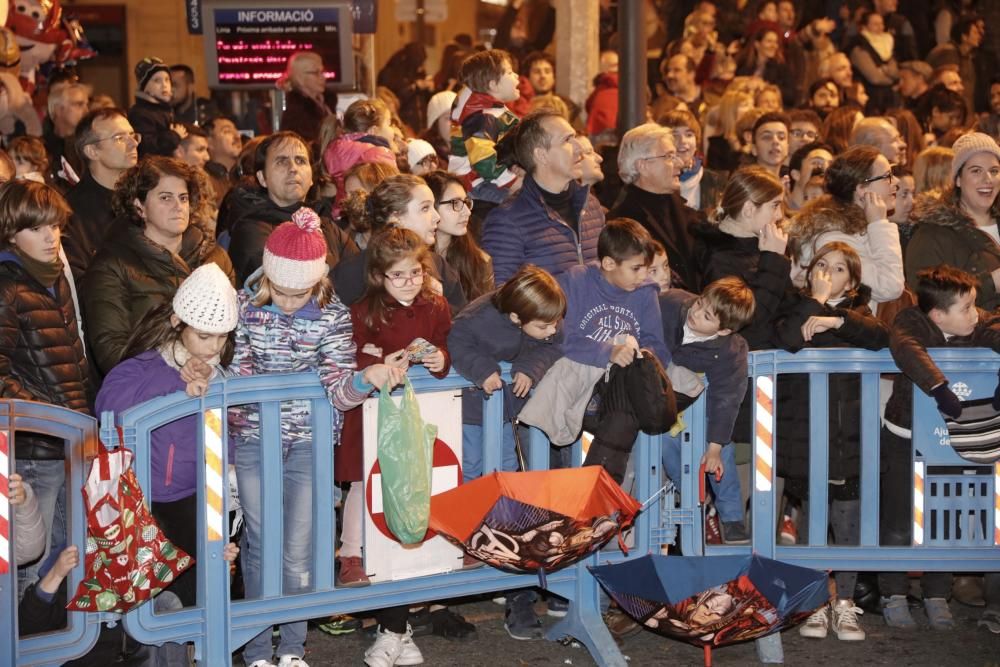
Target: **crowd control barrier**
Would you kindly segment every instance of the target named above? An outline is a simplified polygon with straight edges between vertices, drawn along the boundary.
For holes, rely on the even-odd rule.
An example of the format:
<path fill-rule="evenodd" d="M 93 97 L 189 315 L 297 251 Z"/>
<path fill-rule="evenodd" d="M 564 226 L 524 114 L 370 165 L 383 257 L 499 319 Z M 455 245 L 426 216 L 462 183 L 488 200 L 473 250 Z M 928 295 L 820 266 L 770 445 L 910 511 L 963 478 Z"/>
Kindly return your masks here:
<path fill-rule="evenodd" d="M 634 452 L 635 498 L 647 502 L 632 531 L 629 556 L 611 548 L 547 577 L 547 590 L 571 600 L 569 615 L 549 630 L 550 640 L 572 635 L 584 644 L 599 665 L 623 667 L 627 664 L 600 618 L 597 586 L 585 566 L 642 556 L 679 536 L 684 555 L 740 553 L 750 548 L 763 555 L 816 569 L 1000 571 L 997 547 L 1000 542 L 1000 466 L 972 466 L 941 443 L 940 420 L 932 400 L 915 391 L 914 467 L 922 530 L 909 548 L 878 546 L 879 375 L 897 372 L 888 353 L 839 349 L 752 353 L 749 378 L 756 403 L 751 547 L 704 545 L 702 516 L 698 501 L 697 469 L 705 444 L 705 400 L 698 400 L 686 413 L 679 507 L 663 489 L 659 438 L 640 434 Z M 125 445 L 135 450 L 139 483 L 149 489 L 149 432 L 179 418 L 195 414 L 199 424 L 199 485 L 198 606 L 158 615 L 148 603 L 125 615 L 72 613 L 66 631 L 17 640 L 14 567 L 1 574 L 0 664 L 53 665 L 85 653 L 95 640 L 100 623 L 122 621 L 128 633 L 141 643 L 192 642 L 199 665 L 229 664 L 231 653 L 271 624 L 539 585 L 537 576 L 508 574 L 486 567 L 373 584 L 362 588 L 337 588 L 334 579 L 333 458 L 331 448 L 314 447 L 314 558 L 310 592 L 288 596 L 281 594 L 281 448 L 262 449 L 263 527 L 261 599 L 230 601 L 228 565 L 221 556 L 228 531 L 225 468 L 228 461 L 226 409 L 234 405 L 259 404 L 262 442 L 279 440 L 281 400 L 311 401 L 314 439 L 330 439 L 331 405 L 313 373 L 223 379 L 213 383 L 204 397 L 192 398 L 177 394 L 153 400 L 114 416 L 123 429 Z M 810 531 L 807 545 L 775 546 L 776 506 L 774 461 L 775 381 L 783 373 L 809 373 L 812 432 L 810 447 Z M 829 373 L 860 373 L 862 400 L 862 526 L 859 546 L 827 546 L 827 468 L 826 417 Z M 58 435 L 68 440 L 70 488 L 80 489 L 87 466 L 83 448 L 97 438 L 95 421 L 63 409 L 18 401 L 0 402 L 0 433 L 23 428 Z M 953 385 L 972 398 L 993 394 L 1000 357 L 986 350 L 940 350 L 933 355 Z M 502 391 L 484 402 L 484 471 L 499 468 L 503 416 Z M 469 383 L 454 374 L 437 381 L 420 368 L 409 371 L 416 392 L 460 390 Z M 542 433 L 532 429 L 527 455 L 530 469 L 548 468 L 550 446 Z M 82 494 L 68 493 L 72 544 L 84 545 Z M 768 663 L 781 661 L 780 636 L 758 641 L 759 656 Z M 110 420 L 100 433 L 110 447 L 117 439 Z M 0 558 L 12 559 L 12 550 L 0 534 Z M 68 582 L 72 591 L 82 576 L 83 560 Z M 0 476 L 9 474 L 11 462 L 0 453 Z"/>

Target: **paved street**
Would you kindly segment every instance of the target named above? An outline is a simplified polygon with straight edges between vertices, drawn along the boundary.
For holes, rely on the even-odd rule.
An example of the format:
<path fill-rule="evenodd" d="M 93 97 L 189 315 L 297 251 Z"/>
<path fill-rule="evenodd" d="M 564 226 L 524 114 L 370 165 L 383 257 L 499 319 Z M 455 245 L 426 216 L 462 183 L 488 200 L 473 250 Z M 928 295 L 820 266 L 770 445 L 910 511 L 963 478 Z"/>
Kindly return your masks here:
<path fill-rule="evenodd" d="M 783 635 L 786 665 L 816 667 L 884 665 L 912 667 L 1000 667 L 1000 637 L 975 627 L 978 611 L 953 602 L 952 607 L 958 627 L 951 633 L 932 633 L 920 611 L 913 613 L 920 627 L 915 633 L 886 628 L 880 617 L 867 614 L 861 618 L 869 640 L 856 643 L 840 642 L 832 636 L 825 640 L 803 640 L 794 629 Z M 485 599 L 457 605 L 456 610 L 478 626 L 476 640 L 455 642 L 432 636 L 416 639 L 427 665 L 464 667 L 469 666 L 513 667 L 559 665 L 590 666 L 595 664 L 586 650 L 549 642 L 525 642 L 512 640 L 503 629 L 503 608 Z M 626 640 L 623 651 L 632 666 L 675 665 L 698 667 L 704 663 L 701 649 L 644 632 Z M 356 634 L 335 638 L 310 630 L 306 658 L 312 667 L 361 665 L 368 640 L 362 641 Z M 720 666 L 757 665 L 753 643 L 717 649 L 713 654 L 714 664 Z"/>

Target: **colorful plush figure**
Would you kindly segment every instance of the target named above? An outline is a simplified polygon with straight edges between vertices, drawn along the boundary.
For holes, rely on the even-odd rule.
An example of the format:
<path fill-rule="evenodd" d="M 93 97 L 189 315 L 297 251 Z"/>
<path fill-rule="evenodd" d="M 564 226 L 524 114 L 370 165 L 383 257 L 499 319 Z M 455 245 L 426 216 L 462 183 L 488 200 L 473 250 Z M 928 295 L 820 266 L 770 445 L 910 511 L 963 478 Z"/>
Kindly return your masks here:
<path fill-rule="evenodd" d="M 35 87 L 38 68 L 49 61 L 59 64 L 91 57 L 96 54 L 84 41 L 82 28 L 77 20 L 64 18 L 59 0 L 9 0 L 7 10 L 6 25 L 15 34 L 17 43 L 21 50 L 20 76 L 26 91 L 32 93 Z"/>
<path fill-rule="evenodd" d="M 14 133 L 18 120 L 23 126 L 23 131 L 28 135 L 41 136 L 42 130 L 40 119 L 33 107 L 31 98 L 24 91 L 18 77 L 21 60 L 21 52 L 14 35 L 9 29 L 0 27 L 0 134 L 8 136 Z"/>

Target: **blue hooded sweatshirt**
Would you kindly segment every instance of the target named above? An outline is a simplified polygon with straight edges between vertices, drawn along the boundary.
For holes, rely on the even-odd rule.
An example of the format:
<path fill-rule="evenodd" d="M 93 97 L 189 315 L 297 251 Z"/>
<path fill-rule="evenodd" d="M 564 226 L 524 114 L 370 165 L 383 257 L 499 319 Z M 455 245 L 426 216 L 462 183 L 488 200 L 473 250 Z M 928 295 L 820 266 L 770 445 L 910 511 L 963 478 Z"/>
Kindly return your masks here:
<path fill-rule="evenodd" d="M 557 278 L 567 297 L 567 312 L 564 323 L 565 340 L 563 346 L 564 355 L 574 361 L 588 365 L 604 368 L 609 364 L 615 337 L 622 334 L 631 335 L 637 339 L 641 347 L 650 349 L 666 368 L 671 358 L 664 342 L 657 285 L 651 281 L 630 292 L 610 284 L 604 277 L 598 264 L 590 264 L 585 266 L 573 266 Z"/>

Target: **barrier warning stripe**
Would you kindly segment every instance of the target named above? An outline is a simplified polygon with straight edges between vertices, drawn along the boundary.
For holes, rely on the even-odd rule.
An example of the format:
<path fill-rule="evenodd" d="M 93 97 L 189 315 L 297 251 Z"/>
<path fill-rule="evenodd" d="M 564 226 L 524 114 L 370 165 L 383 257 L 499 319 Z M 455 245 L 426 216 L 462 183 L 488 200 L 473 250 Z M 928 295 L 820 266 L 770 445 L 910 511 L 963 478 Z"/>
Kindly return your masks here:
<path fill-rule="evenodd" d="M 996 462 L 994 470 L 994 494 L 995 498 L 994 503 L 995 507 L 994 532 L 994 545 L 1000 545 L 1000 462 Z"/>
<path fill-rule="evenodd" d="M 7 432 L 0 430 L 0 575 L 4 575 L 9 571 L 11 555 L 10 530 L 9 477 L 10 471 L 10 463 Z"/>
<path fill-rule="evenodd" d="M 209 541 L 218 541 L 223 539 L 223 491 L 224 479 L 222 473 L 222 433 L 221 410 L 217 409 L 205 410 L 204 419 L 205 473 L 206 486 L 205 493 L 207 514 L 206 519 L 207 532 Z"/>
<path fill-rule="evenodd" d="M 773 481 L 773 435 L 772 431 L 773 417 L 773 379 L 769 376 L 759 376 L 756 381 L 756 388 L 755 397 L 756 402 L 755 449 L 756 453 L 755 466 L 755 486 L 758 491 L 765 492 L 771 492 Z"/>
<path fill-rule="evenodd" d="M 924 485 L 925 477 L 924 462 L 914 462 L 914 468 L 913 483 L 914 487 L 913 498 L 913 545 L 922 545 L 924 542 Z"/>

